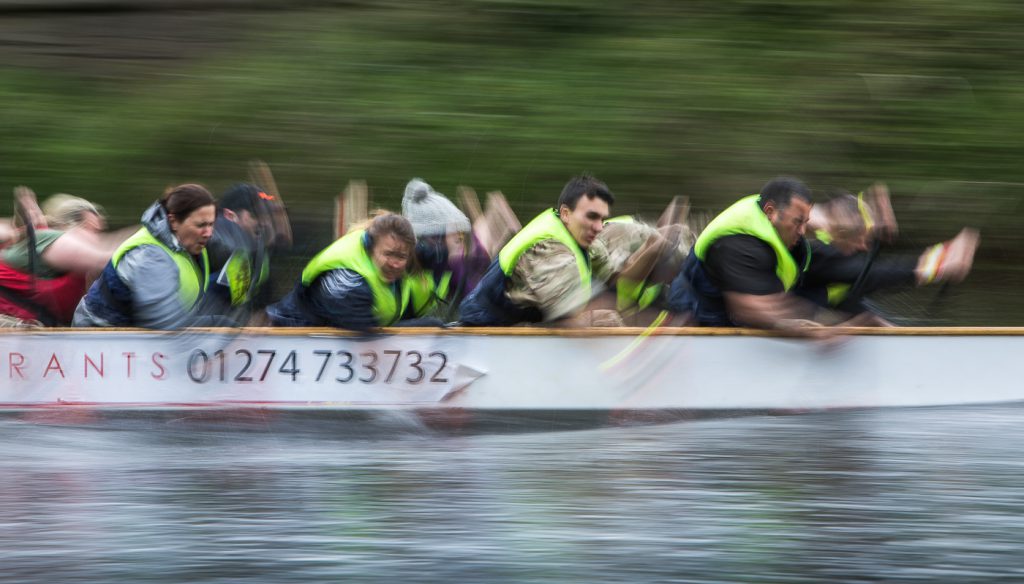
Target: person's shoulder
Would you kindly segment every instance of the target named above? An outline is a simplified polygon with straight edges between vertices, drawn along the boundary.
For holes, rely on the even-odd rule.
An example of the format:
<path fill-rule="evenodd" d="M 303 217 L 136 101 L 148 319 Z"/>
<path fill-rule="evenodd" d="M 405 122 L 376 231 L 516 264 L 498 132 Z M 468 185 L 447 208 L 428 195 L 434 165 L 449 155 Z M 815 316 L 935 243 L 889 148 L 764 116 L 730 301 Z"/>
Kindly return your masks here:
<path fill-rule="evenodd" d="M 41 253 L 47 249 L 52 243 L 64 235 L 65 231 L 50 229 L 40 229 L 35 232 L 35 253 Z M 3 249 L 4 254 L 10 254 L 13 256 L 27 256 L 30 242 L 28 238 L 22 238 Z"/>
<path fill-rule="evenodd" d="M 117 272 L 125 278 L 129 272 L 133 273 L 140 271 L 150 273 L 156 272 L 161 273 L 176 265 L 173 257 L 162 246 L 146 243 L 127 250 L 121 257 L 116 266 Z"/>
<path fill-rule="evenodd" d="M 364 276 L 353 270 L 345 268 L 339 268 L 327 272 L 321 275 L 316 282 L 316 286 L 321 293 L 331 296 L 340 297 L 348 296 L 373 295 L 369 284 Z"/>
<path fill-rule="evenodd" d="M 352 270 L 342 268 L 329 271 L 320 275 L 310 288 L 308 298 L 310 312 L 324 323 L 357 330 L 369 328 L 377 325 L 376 318 L 373 314 L 374 298 L 372 289 L 365 278 Z"/>
<path fill-rule="evenodd" d="M 523 253 L 516 264 L 516 271 L 523 271 L 530 273 L 540 270 L 548 270 L 563 267 L 576 262 L 576 257 L 572 250 L 565 244 L 555 239 L 547 239 L 538 242 Z"/>
<path fill-rule="evenodd" d="M 38 250 L 41 251 L 65 234 L 65 231 L 53 229 L 36 230 L 36 245 Z"/>

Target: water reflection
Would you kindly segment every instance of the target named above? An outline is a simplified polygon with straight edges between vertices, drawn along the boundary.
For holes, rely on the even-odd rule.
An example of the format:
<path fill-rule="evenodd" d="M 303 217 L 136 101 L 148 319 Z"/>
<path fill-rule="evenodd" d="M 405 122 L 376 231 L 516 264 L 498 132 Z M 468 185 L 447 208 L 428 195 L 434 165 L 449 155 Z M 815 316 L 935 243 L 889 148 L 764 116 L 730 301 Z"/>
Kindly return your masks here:
<path fill-rule="evenodd" d="M 6 422 L 0 429 L 8 454 L 0 464 L 5 481 L 0 503 L 4 524 L 0 539 L 6 578 L 17 581 L 45 572 L 50 578 L 156 582 L 258 580 L 267 581 L 564 581 L 754 581 L 797 582 L 935 579 L 949 581 L 1020 574 L 1016 551 L 1024 541 L 1024 493 L 1019 483 L 1022 407 L 996 406 L 983 408 L 870 411 L 771 418 L 743 418 L 576 432 L 451 437 L 417 434 L 382 440 L 189 428 L 107 431 Z"/>

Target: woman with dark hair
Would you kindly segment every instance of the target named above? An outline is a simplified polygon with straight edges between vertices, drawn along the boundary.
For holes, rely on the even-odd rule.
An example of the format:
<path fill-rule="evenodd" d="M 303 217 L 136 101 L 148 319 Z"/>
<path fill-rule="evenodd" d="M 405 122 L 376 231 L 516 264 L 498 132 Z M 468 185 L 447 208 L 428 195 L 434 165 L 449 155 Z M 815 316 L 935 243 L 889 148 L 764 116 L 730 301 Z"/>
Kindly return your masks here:
<path fill-rule="evenodd" d="M 432 290 L 419 279 L 409 275 L 406 270 L 413 258 L 415 238 L 411 224 L 403 217 L 389 213 L 375 217 L 364 230 L 358 229 L 349 232 L 316 255 L 305 268 L 295 288 L 279 302 L 268 307 L 267 311 L 273 324 L 279 326 L 333 326 L 356 330 L 400 324 L 413 324 L 406 321 L 421 317 L 431 308 Z M 414 324 L 433 325 L 441 322 L 420 320 Z"/>
<path fill-rule="evenodd" d="M 202 185 L 184 184 L 167 190 L 159 201 L 150 206 L 142 216 L 142 227 L 116 250 L 100 276 L 78 306 L 73 322 L 73 326 L 135 326 L 158 329 L 172 329 L 194 324 L 199 306 L 209 282 L 209 263 L 205 247 L 213 232 L 216 205 L 212 196 Z"/>

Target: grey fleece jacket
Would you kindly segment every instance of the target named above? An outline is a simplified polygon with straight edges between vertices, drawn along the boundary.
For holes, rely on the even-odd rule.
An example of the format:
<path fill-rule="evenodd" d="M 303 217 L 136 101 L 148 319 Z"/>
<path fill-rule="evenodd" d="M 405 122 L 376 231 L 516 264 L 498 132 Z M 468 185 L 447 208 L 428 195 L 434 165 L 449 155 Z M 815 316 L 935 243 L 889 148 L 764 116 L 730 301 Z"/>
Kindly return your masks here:
<path fill-rule="evenodd" d="M 178 293 L 179 285 L 178 268 L 173 259 L 160 248 L 152 245 L 142 245 L 127 252 L 118 263 L 116 270 L 117 275 L 131 291 L 132 303 L 135 325 L 146 328 L 168 330 L 188 326 L 194 319 L 198 307 L 187 307 L 182 304 Z M 175 251 L 185 251 L 171 231 L 166 213 L 159 203 L 154 203 L 142 214 L 142 223 L 154 237 Z M 79 304 L 74 317 L 73 326 L 112 326 L 98 312 L 91 310 L 88 301 L 90 294 Z"/>

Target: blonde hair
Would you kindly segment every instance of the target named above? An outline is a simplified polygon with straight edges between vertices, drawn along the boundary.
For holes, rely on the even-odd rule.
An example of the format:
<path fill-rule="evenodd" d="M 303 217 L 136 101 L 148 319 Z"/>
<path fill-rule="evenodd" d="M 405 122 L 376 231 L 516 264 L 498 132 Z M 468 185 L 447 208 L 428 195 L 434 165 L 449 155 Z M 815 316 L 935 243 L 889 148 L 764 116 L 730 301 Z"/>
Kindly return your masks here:
<path fill-rule="evenodd" d="M 64 193 L 59 193 L 51 196 L 44 201 L 41 208 L 49 227 L 61 230 L 67 230 L 77 227 L 85 221 L 87 213 L 92 213 L 100 217 L 104 216 L 102 208 L 83 198 Z"/>

